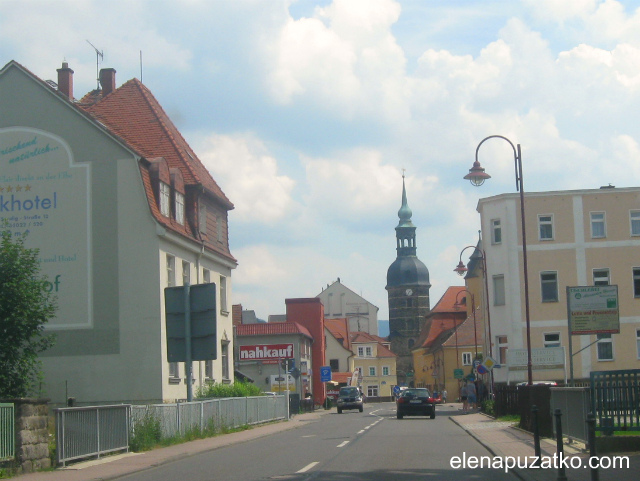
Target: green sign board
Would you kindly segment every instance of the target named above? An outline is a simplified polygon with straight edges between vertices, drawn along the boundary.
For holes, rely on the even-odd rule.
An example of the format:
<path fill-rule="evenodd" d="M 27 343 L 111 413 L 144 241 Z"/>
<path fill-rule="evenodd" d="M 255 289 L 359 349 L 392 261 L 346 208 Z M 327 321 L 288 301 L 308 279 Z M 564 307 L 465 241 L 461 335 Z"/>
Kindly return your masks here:
<path fill-rule="evenodd" d="M 454 378 L 457 379 L 463 379 L 464 377 L 464 373 L 463 369 L 454 369 Z"/>

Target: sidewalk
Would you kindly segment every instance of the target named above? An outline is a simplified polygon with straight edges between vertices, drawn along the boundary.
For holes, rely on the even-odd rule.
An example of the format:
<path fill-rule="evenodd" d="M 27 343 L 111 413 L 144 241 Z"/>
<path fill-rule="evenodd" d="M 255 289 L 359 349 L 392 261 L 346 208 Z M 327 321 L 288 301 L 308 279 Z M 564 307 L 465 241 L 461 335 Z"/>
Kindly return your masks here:
<path fill-rule="evenodd" d="M 288 422 L 279 422 L 265 425 L 239 432 L 198 440 L 141 453 L 125 453 L 73 464 L 65 468 L 59 468 L 54 471 L 47 471 L 24 474 L 14 478 L 19 481 L 105 481 L 118 478 L 131 473 L 142 471 L 197 454 L 230 445 L 245 442 L 302 426 L 306 423 L 318 420 L 323 415 L 331 412 L 331 410 L 318 410 L 314 412 L 297 415 Z"/>
<path fill-rule="evenodd" d="M 471 413 L 464 416 L 460 409 L 459 414 L 451 415 L 449 419 L 466 431 L 488 450 L 494 456 L 503 458 L 508 457 L 517 459 L 524 467 L 525 459 L 530 460 L 535 453 L 533 435 L 512 425 L 514 423 L 497 421 L 490 417 L 480 413 Z M 640 477 L 640 453 L 613 453 L 605 455 L 610 458 L 617 456 L 629 456 L 629 468 L 605 469 L 601 467 L 598 471 L 599 481 L 637 481 Z M 591 481 L 591 471 L 588 467 L 588 454 L 570 445 L 564 444 L 564 457 L 579 457 L 582 461 L 582 467 L 576 468 L 569 467 L 564 471 L 568 481 Z M 524 481 L 557 481 L 559 472 L 557 468 L 543 469 L 514 467 L 511 471 Z M 556 452 L 556 439 L 541 438 L 541 453 L 542 457 L 548 456 L 552 458 Z"/>

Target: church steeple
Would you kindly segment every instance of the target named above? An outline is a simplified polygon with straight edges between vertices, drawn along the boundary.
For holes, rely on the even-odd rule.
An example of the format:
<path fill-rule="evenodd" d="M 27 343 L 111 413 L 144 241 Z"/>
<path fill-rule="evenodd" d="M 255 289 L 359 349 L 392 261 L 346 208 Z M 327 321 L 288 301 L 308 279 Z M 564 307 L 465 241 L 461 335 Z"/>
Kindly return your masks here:
<path fill-rule="evenodd" d="M 413 361 L 411 350 L 419 336 L 423 321 L 430 310 L 429 291 L 431 285 L 429 281 L 429 272 L 426 266 L 418 259 L 416 251 L 416 228 L 411 221 L 412 213 L 407 201 L 405 178 L 403 173 L 402 204 L 398 212 L 399 222 L 396 228 L 397 250 L 397 257 L 387 270 L 387 285 L 389 309 L 389 318 L 391 350 L 397 355 L 397 363 L 398 381 L 401 385 L 412 381 L 409 373 L 413 371 Z"/>
<path fill-rule="evenodd" d="M 416 256 L 416 238 L 415 234 L 416 228 L 411 221 L 412 212 L 408 205 L 405 184 L 405 177 L 403 173 L 402 204 L 398 212 L 399 222 L 398 226 L 396 227 L 397 251 L 398 257 L 403 256 Z"/>

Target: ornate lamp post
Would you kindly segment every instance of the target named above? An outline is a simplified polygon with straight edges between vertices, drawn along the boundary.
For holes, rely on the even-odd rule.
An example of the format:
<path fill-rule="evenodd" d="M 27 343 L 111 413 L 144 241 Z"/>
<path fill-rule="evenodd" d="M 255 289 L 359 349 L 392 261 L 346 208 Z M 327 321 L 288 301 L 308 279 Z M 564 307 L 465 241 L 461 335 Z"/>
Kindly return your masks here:
<path fill-rule="evenodd" d="M 462 261 L 462 254 L 468 249 L 473 248 L 475 253 L 479 253 L 482 261 L 482 267 L 484 280 L 484 284 L 486 307 L 486 311 L 487 327 L 488 331 L 487 336 L 488 340 L 487 344 L 489 356 L 493 358 L 492 347 L 492 342 L 491 323 L 489 303 L 489 298 L 488 283 L 486 261 L 486 255 L 484 251 L 473 245 L 469 245 L 462 249 L 460 256 L 459 263 L 454 270 L 458 275 L 463 276 L 468 270 Z M 491 393 L 493 393 L 493 371 L 490 372 L 490 385 Z"/>
<path fill-rule="evenodd" d="M 522 237 L 523 259 L 523 266 L 525 305 L 526 336 L 527 348 L 527 364 L 528 384 L 532 385 L 532 357 L 530 327 L 529 293 L 528 280 L 527 248 L 525 222 L 525 211 L 522 166 L 522 160 L 520 144 L 515 145 L 506 137 L 499 135 L 492 135 L 482 140 L 477 146 L 475 156 L 475 161 L 469 173 L 463 178 L 471 181 L 474 186 L 479 186 L 491 177 L 481 166 L 478 160 L 478 152 L 482 144 L 486 141 L 493 138 L 499 138 L 504 140 L 510 144 L 514 153 L 514 158 L 516 182 L 516 188 L 520 194 L 520 206 Z"/>
<path fill-rule="evenodd" d="M 477 330 L 476 322 L 475 303 L 475 299 L 473 293 L 472 293 L 466 289 L 462 289 L 464 290 L 460 290 L 456 296 L 456 299 L 453 307 L 457 310 L 462 304 L 458 300 L 459 295 L 464 292 L 468 293 L 471 297 L 471 303 L 472 315 L 474 326 L 474 335 L 475 351 L 475 355 L 474 362 L 478 357 L 478 353 Z"/>

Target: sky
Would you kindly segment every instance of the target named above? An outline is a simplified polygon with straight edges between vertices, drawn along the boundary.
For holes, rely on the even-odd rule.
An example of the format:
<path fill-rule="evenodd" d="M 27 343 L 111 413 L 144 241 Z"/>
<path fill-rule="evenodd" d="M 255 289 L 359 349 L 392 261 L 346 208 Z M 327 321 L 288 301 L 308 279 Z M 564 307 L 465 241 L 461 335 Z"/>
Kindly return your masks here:
<path fill-rule="evenodd" d="M 378 319 L 388 319 L 386 272 L 396 257 L 395 231 L 401 200 L 403 171 L 417 235 L 417 254 L 430 271 L 432 308 L 448 286 L 464 284 L 453 271 L 464 247 L 477 243 L 479 226 L 478 199 L 515 191 L 513 151 L 508 143 L 495 138 L 483 144 L 478 157 L 492 178 L 478 189 L 462 179 L 472 165 L 477 145 L 488 135 L 502 135 L 522 148 L 524 192 L 595 188 L 610 184 L 620 187 L 637 186 L 640 175 L 640 12 L 636 1 L 598 0 L 113 0 L 0 0 L 0 67 L 14 59 L 42 79 L 55 79 L 63 60 L 74 70 L 74 91 L 77 98 L 96 87 L 96 66 L 115 68 L 117 86 L 136 76 L 150 89 L 236 208 L 229 213 L 230 247 L 239 264 L 232 274 L 232 301 L 266 319 L 271 314 L 284 314 L 286 298 L 314 297 L 336 279 L 380 308 Z"/>

